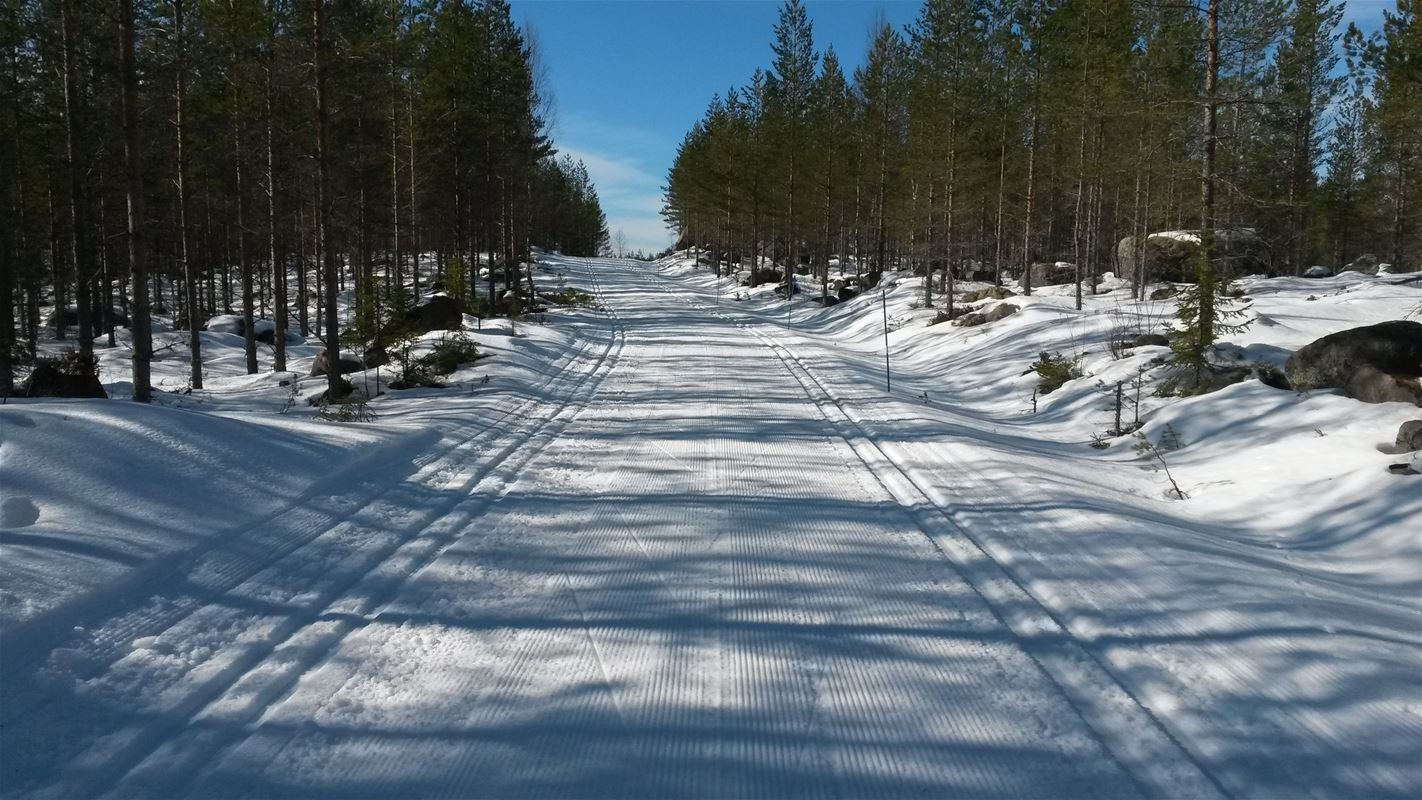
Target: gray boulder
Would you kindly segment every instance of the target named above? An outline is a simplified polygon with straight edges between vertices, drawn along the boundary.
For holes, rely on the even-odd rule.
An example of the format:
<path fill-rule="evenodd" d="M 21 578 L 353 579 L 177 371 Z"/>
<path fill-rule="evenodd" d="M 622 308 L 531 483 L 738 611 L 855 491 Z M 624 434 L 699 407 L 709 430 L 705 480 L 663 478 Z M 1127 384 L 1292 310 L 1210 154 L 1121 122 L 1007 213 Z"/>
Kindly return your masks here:
<path fill-rule="evenodd" d="M 1144 333 L 1136 336 L 1131 342 L 1130 347 L 1164 346 L 1166 347 L 1170 346 L 1170 340 L 1166 335 L 1158 333 Z"/>
<path fill-rule="evenodd" d="M 1180 396 L 1195 396 L 1211 393 L 1243 381 L 1251 375 L 1251 369 L 1243 367 L 1209 367 L 1201 370 L 1182 370 L 1178 374 L 1175 390 Z"/>
<path fill-rule="evenodd" d="M 49 315 L 47 323 L 52 328 L 61 322 L 61 312 L 64 327 L 76 327 L 80 324 L 77 306 L 71 306 L 61 311 L 57 308 Z M 110 327 L 129 327 L 128 316 L 119 308 L 115 307 L 111 309 Z M 91 310 L 91 320 L 93 328 L 96 332 L 108 332 L 103 326 L 103 308 L 96 307 Z"/>
<path fill-rule="evenodd" d="M 1404 421 L 1399 428 L 1393 449 L 1394 453 L 1412 452 L 1422 450 L 1422 419 Z"/>
<path fill-rule="evenodd" d="M 461 330 L 463 323 L 463 313 L 457 301 L 447 295 L 434 295 L 428 302 L 410 309 L 407 313 L 407 319 L 414 326 L 415 332 L 426 333 L 438 330 Z"/>
<path fill-rule="evenodd" d="M 91 371 L 71 371 L 66 369 L 59 363 L 49 360 L 41 360 L 35 367 L 19 394 L 28 397 L 87 398 L 106 398 L 107 394 L 95 373 Z"/>
<path fill-rule="evenodd" d="M 934 318 L 929 324 L 931 326 L 953 321 L 963 317 L 969 313 L 968 309 L 961 306 L 955 306 L 952 312 L 942 309 L 938 310 Z"/>
<path fill-rule="evenodd" d="M 961 298 L 961 302 L 969 304 L 989 299 L 1003 300 L 1015 296 L 1013 291 L 1005 287 L 988 287 L 983 289 L 969 291 L 964 293 Z"/>
<path fill-rule="evenodd" d="M 343 354 L 338 360 L 338 374 L 343 375 L 361 371 L 365 368 L 360 360 Z M 324 348 L 316 354 L 309 376 L 319 376 L 328 374 L 329 368 L 329 357 L 327 352 Z"/>
<path fill-rule="evenodd" d="M 274 344 L 276 336 L 275 322 L 268 319 L 258 319 L 254 321 L 255 340 L 261 343 L 269 345 Z M 302 344 L 306 341 L 300 334 L 289 325 L 286 330 L 284 338 L 287 345 L 297 345 Z"/>
<path fill-rule="evenodd" d="M 1369 274 L 1375 274 L 1378 270 L 1379 262 L 1376 256 L 1372 254 L 1362 254 L 1344 267 L 1344 271 L 1354 271 Z"/>
<path fill-rule="evenodd" d="M 1346 394 L 1351 398 L 1370 403 L 1402 402 L 1422 405 L 1422 388 L 1416 379 L 1403 378 L 1382 371 L 1370 365 L 1363 365 L 1354 371 L 1343 388 Z"/>
<path fill-rule="evenodd" d="M 1147 281 L 1194 282 L 1200 250 L 1198 230 L 1162 232 L 1148 235 L 1140 247 L 1136 237 L 1126 237 L 1118 243 L 1116 257 L 1118 277 L 1132 282 Z M 1216 252 L 1215 269 L 1226 278 L 1255 273 L 1275 274 L 1268 246 L 1252 229 L 1241 228 L 1215 231 Z"/>
<path fill-rule="evenodd" d="M 239 336 L 245 336 L 245 322 L 242 316 L 226 314 L 210 318 L 201 328 L 210 332 L 221 333 Z"/>
<path fill-rule="evenodd" d="M 1285 373 L 1293 388 L 1300 391 L 1327 388 L 1342 388 L 1351 396 L 1367 402 L 1416 401 L 1416 379 L 1422 375 L 1422 322 L 1395 320 L 1347 330 L 1324 336 L 1294 353 L 1285 363 Z"/>
<path fill-rule="evenodd" d="M 1042 262 L 1033 264 L 1030 269 L 1032 287 L 1067 284 L 1073 283 L 1076 279 L 1076 266 L 1068 262 Z"/>
<path fill-rule="evenodd" d="M 1014 304 L 1008 303 L 1000 303 L 984 314 L 985 322 L 996 322 L 1020 311 L 1020 308 Z"/>
<path fill-rule="evenodd" d="M 1316 265 L 1308 268 L 1302 273 L 1302 277 L 1314 279 L 1332 277 L 1334 273 L 1330 267 L 1322 265 Z"/>

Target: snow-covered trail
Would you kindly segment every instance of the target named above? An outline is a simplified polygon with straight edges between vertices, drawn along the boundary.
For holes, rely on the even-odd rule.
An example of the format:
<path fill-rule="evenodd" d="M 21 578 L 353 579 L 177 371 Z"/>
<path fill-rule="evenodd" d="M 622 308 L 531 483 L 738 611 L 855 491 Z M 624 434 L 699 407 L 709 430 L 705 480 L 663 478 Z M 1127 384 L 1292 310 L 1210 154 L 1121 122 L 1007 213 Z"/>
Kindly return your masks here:
<path fill-rule="evenodd" d="M 253 531 L 219 546 L 179 578 L 201 588 L 173 594 L 183 601 L 122 609 L 89 625 L 113 633 L 67 655 L 84 679 L 72 687 L 34 687 L 34 702 L 2 708 L 3 794 L 45 797 L 734 796 L 1078 797 L 1339 794 L 1339 785 L 1304 785 L 1312 776 L 1251 782 L 1224 770 L 1205 727 L 1218 717 L 1166 716 L 1141 690 L 1159 653 L 1133 649 L 1117 664 L 1011 563 L 1003 540 L 970 536 L 950 503 L 953 480 L 981 496 L 987 490 L 965 470 L 925 477 L 911 438 L 889 429 L 904 407 L 878 405 L 851 368 L 804 355 L 817 344 L 729 308 L 640 264 L 591 263 L 609 314 L 587 325 L 582 348 L 568 355 L 544 392 L 508 406 L 509 424 L 468 424 L 467 440 L 441 441 L 406 478 L 333 521 L 304 521 L 284 548 L 271 545 L 280 530 Z M 1067 561 L 1085 587 L 1103 586 L 1095 562 Z M 1033 519 L 1001 496 L 999 528 Z M 1418 730 L 1405 720 L 1388 729 L 1404 737 Z M 1385 791 L 1398 786 L 1370 780 L 1355 784 Z"/>

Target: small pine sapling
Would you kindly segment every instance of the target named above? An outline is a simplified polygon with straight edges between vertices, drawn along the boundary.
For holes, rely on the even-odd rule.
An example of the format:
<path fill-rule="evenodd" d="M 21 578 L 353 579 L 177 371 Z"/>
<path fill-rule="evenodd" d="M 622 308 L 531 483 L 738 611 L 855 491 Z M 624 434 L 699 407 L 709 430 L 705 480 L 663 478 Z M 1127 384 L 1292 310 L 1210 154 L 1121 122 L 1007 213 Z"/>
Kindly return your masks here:
<path fill-rule="evenodd" d="M 1178 500 L 1188 499 L 1188 495 L 1181 490 L 1169 468 L 1164 454 L 1180 449 L 1182 443 L 1173 427 L 1166 423 L 1158 441 L 1152 442 L 1142 430 L 1135 433 L 1136 443 L 1134 447 L 1135 452 L 1145 459 L 1146 463 L 1142 465 L 1142 469 L 1163 472 L 1171 484 L 1171 494 Z"/>
<path fill-rule="evenodd" d="M 368 422 L 376 420 L 376 415 L 369 407 L 363 394 L 357 393 L 351 393 L 346 398 L 332 402 L 325 399 L 318 406 L 317 417 L 325 421 L 344 422 Z"/>
<path fill-rule="evenodd" d="M 1244 294 L 1230 282 L 1217 280 L 1204 284 L 1185 285 L 1176 296 L 1177 304 L 1176 320 L 1180 324 L 1169 331 L 1174 363 L 1192 374 L 1194 386 L 1202 385 L 1201 376 L 1210 368 L 1206 357 L 1209 349 L 1219 338 L 1243 332 L 1251 322 L 1243 319 L 1250 306 L 1239 302 Z"/>
<path fill-rule="evenodd" d="M 299 384 L 295 379 L 288 382 L 289 390 L 281 408 L 279 409 L 279 413 L 285 415 L 296 405 L 300 389 Z"/>
<path fill-rule="evenodd" d="M 1069 358 L 1058 352 L 1043 351 L 1039 355 L 1039 359 L 1030 366 L 1039 376 L 1039 388 L 1042 395 L 1050 394 L 1067 382 L 1084 376 L 1080 363 L 1080 357 Z"/>

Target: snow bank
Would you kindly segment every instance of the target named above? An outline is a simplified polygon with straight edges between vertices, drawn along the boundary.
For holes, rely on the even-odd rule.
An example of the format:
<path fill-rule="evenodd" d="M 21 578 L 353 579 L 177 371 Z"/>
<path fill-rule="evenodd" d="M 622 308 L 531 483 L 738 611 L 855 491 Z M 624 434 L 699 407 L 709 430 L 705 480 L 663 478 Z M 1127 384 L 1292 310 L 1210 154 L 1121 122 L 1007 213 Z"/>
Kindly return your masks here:
<path fill-rule="evenodd" d="M 393 455 L 398 448 L 425 436 L 420 431 L 390 426 L 336 426 L 271 416 L 231 417 L 113 401 L 14 400 L 0 409 L 0 485 L 7 523 L 25 521 L 8 510 L 31 504 L 36 511 L 30 524 L 8 525 L 0 532 L 4 555 L 0 573 L 0 637 L 36 617 L 97 600 L 103 591 L 114 591 L 146 567 L 175 558 L 301 503 L 319 502 L 320 493 L 338 488 L 348 471 Z"/>

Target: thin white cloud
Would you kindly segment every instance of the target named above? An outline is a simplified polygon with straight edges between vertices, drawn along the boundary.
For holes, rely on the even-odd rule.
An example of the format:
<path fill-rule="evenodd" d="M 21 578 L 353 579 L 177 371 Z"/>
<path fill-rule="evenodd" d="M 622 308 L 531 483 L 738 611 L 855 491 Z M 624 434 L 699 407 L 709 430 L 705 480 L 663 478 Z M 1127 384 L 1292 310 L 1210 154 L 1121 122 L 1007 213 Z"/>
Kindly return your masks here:
<path fill-rule="evenodd" d="M 606 156 L 582 148 L 560 144 L 558 148 L 561 154 L 565 154 L 583 162 L 586 166 L 590 176 L 601 192 L 605 188 L 610 191 L 622 191 L 659 185 L 659 179 L 633 162 L 612 156 Z"/>
<path fill-rule="evenodd" d="M 611 231 L 623 231 L 630 249 L 654 252 L 665 248 L 671 241 L 671 235 L 660 216 L 662 201 L 661 186 L 662 178 L 648 167 L 639 146 L 653 138 L 651 134 L 622 126 L 609 125 L 580 116 L 576 126 L 559 125 L 563 131 L 570 127 L 596 141 L 560 137 L 557 142 L 558 151 L 584 163 L 596 188 Z"/>

